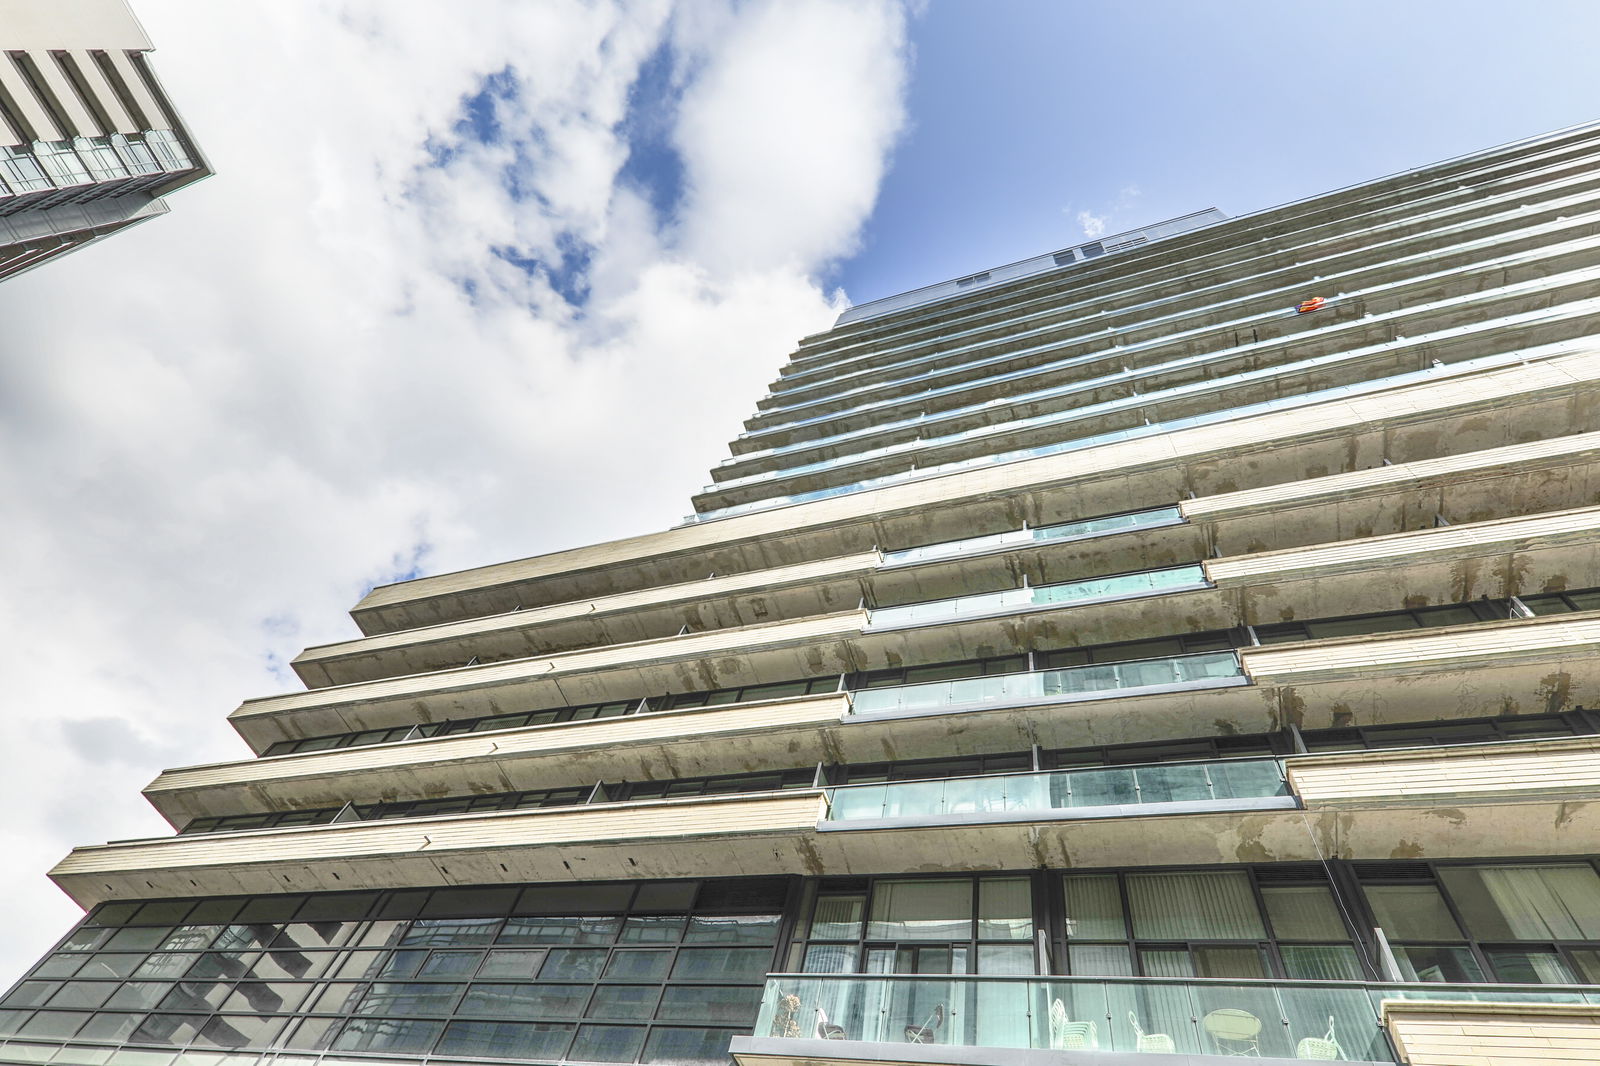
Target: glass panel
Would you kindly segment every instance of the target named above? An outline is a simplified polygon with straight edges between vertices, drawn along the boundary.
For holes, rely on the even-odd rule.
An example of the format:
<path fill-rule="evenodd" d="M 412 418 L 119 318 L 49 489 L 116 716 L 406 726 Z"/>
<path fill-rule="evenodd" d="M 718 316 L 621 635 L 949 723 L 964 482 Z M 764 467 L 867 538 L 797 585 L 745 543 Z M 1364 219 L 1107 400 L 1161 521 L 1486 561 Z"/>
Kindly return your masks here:
<path fill-rule="evenodd" d="M 392 1018 L 358 1018 L 347 1022 L 331 1046 L 337 1050 L 383 1052 L 425 1052 L 431 1047 L 443 1028 L 443 1022 L 411 1020 Z"/>
<path fill-rule="evenodd" d="M 807 947 L 802 966 L 803 971 L 810 973 L 850 973 L 856 970 L 857 950 L 856 945 L 822 944 L 812 944 Z"/>
<path fill-rule="evenodd" d="M 379 1015 L 384 1017 L 447 1014 L 462 986 L 453 984 L 393 983 L 380 982 L 373 984 L 356 1009 L 356 1013 L 366 1015 Z"/>
<path fill-rule="evenodd" d="M 467 1017 L 554 1019 L 576 1018 L 581 1015 L 591 992 L 588 985 L 549 985 L 475 984 L 469 989 L 457 1013 Z"/>
<path fill-rule="evenodd" d="M 1280 951 L 1287 976 L 1297 980 L 1365 980 L 1366 977 L 1354 947 L 1349 944 L 1330 945 L 1280 945 Z"/>
<path fill-rule="evenodd" d="M 83 978 L 125 978 L 132 975 L 146 957 L 134 954 L 97 954 L 85 960 L 80 956 L 55 956 L 67 960 L 76 960 L 82 962 L 82 968 L 77 971 L 76 976 Z M 35 976 L 46 976 L 41 971 Z M 65 976 L 65 974 L 57 974 L 54 976 Z"/>
<path fill-rule="evenodd" d="M 868 938 L 876 940 L 967 940 L 971 938 L 972 884 L 968 879 L 957 880 L 879 881 L 874 887 Z"/>
<path fill-rule="evenodd" d="M 1193 948 L 1194 966 L 1196 976 L 1207 978 L 1246 979 L 1263 979 L 1270 976 L 1260 946 L 1232 946 L 1198 945 Z"/>
<path fill-rule="evenodd" d="M 642 1026 L 583 1025 L 579 1029 L 567 1058 L 578 1061 L 621 1062 L 634 1062 L 644 1041 L 646 1029 Z"/>
<path fill-rule="evenodd" d="M 1130 976 L 1134 973 L 1129 948 L 1124 944 L 1093 944 L 1073 943 L 1068 946 L 1070 972 L 1077 975 Z"/>
<path fill-rule="evenodd" d="M 0 1003 L 7 1007 L 16 1008 L 42 1005 L 63 986 L 63 982 L 24 981 L 11 991 Z"/>
<path fill-rule="evenodd" d="M 1034 947 L 1030 944 L 980 944 L 977 948 L 977 972 L 986 975 L 1030 975 L 1035 973 Z"/>
<path fill-rule="evenodd" d="M 645 1048 L 644 1061 L 676 1063 L 722 1063 L 728 1060 L 728 1047 L 733 1036 L 748 1032 L 748 1028 L 734 1029 L 716 1029 L 657 1027 L 652 1030 Z M 743 1021 L 747 1026 L 748 1014 Z"/>
<path fill-rule="evenodd" d="M 1304 886 L 1262 886 L 1260 891 L 1275 933 L 1279 939 L 1300 940 L 1348 940 L 1349 936 L 1329 887 L 1325 885 Z"/>
<path fill-rule="evenodd" d="M 854 939 L 860 936 L 865 900 L 864 895 L 819 895 L 815 905 L 815 915 L 811 932 L 812 937 L 818 939 Z"/>
<path fill-rule="evenodd" d="M 637 916 L 626 919 L 618 943 L 675 943 L 681 938 L 687 922 L 686 918 L 679 916 Z"/>
<path fill-rule="evenodd" d="M 479 972 L 480 976 L 489 977 L 517 977 L 531 980 L 541 967 L 547 954 L 546 949 L 496 949 L 488 952 Z"/>
<path fill-rule="evenodd" d="M 773 954 L 770 948 L 685 948 L 680 950 L 672 972 L 673 980 L 759 981 L 764 977 L 772 962 Z"/>
<path fill-rule="evenodd" d="M 1380 925 L 1391 940 L 1430 940 L 1459 941 L 1464 939 L 1436 886 L 1429 884 L 1410 885 L 1364 885 L 1363 890 Z"/>
<path fill-rule="evenodd" d="M 1600 984 L 1600 951 L 1592 949 L 1574 949 L 1569 953 L 1580 972 L 1582 983 L 1593 984 Z"/>
<path fill-rule="evenodd" d="M 18 1031 L 20 1035 L 36 1037 L 67 1037 L 73 1035 L 90 1017 L 88 1013 L 45 1010 L 36 1012 Z"/>
<path fill-rule="evenodd" d="M 195 1046 L 206 1046 L 222 1048 L 240 1048 L 244 1047 L 265 1048 L 270 1046 L 273 1039 L 290 1019 L 256 1015 L 219 1015 L 214 1017 L 201 1028 L 195 1040 Z"/>
<path fill-rule="evenodd" d="M 1124 939 L 1127 934 L 1121 899 L 1116 876 L 1109 874 L 1086 874 L 1082 875 L 1064 875 L 1063 880 L 1066 909 L 1066 933 L 1070 939 Z"/>
<path fill-rule="evenodd" d="M 621 923 L 618 917 L 516 917 L 508 920 L 497 941 L 501 944 L 607 944 L 614 939 Z"/>
<path fill-rule="evenodd" d="M 172 989 L 172 984 L 167 982 L 131 981 L 122 985 L 107 1001 L 106 1006 L 113 1009 L 130 1010 L 148 1009 L 153 1007 Z"/>
<path fill-rule="evenodd" d="M 455 1056 L 557 1061 L 562 1058 L 572 1031 L 572 1026 L 530 1023 L 456 1021 L 449 1024 L 437 1048 L 437 1054 Z"/>
<path fill-rule="evenodd" d="M 420 919 L 412 923 L 411 927 L 402 938 L 401 943 L 410 946 L 445 946 L 486 944 L 493 941 L 501 920 L 494 918 L 472 918 L 468 919 Z"/>
<path fill-rule="evenodd" d="M 133 1013 L 116 1013 L 102 1012 L 94 1015 L 91 1019 L 75 1036 L 81 1040 L 93 1040 L 110 1042 L 127 1040 L 143 1019 L 143 1014 Z"/>
<path fill-rule="evenodd" d="M 477 951 L 463 951 L 447 950 L 433 952 L 418 971 L 418 976 L 424 978 L 470 976 L 477 971 L 484 953 Z"/>
<path fill-rule="evenodd" d="M 1576 977 L 1564 960 L 1552 949 L 1543 950 L 1521 949 L 1489 949 L 1485 952 L 1498 980 L 1512 983 L 1543 984 L 1576 984 Z"/>
<path fill-rule="evenodd" d="M 606 980 L 637 981 L 659 981 L 664 978 L 671 964 L 672 954 L 671 949 L 620 949 L 615 951 L 605 969 L 604 974 Z"/>
<path fill-rule="evenodd" d="M 1262 939 L 1266 936 L 1247 875 L 1240 871 L 1130 874 L 1126 879 L 1135 935 L 1142 939 Z"/>
<path fill-rule="evenodd" d="M 742 916 L 697 916 L 690 918 L 684 943 L 693 944 L 725 943 L 730 944 L 772 944 L 776 937 L 779 921 L 779 915 L 746 915 Z M 819 938 L 822 934 L 812 933 Z"/>
<path fill-rule="evenodd" d="M 559 949 L 551 949 L 539 975 L 542 980 L 571 981 L 593 981 L 598 977 L 606 960 L 606 951 L 602 949 Z"/>
<path fill-rule="evenodd" d="M 1441 867 L 1438 874 L 1473 936 L 1488 940 L 1600 940 L 1600 876 L 1587 864 L 1552 864 L 1533 866 L 1491 866 Z"/>
<path fill-rule="evenodd" d="M 1155 686 L 1221 680 L 1242 674 L 1237 656 L 1230 650 L 1135 661 L 1073 666 L 1057 669 L 968 678 L 925 685 L 892 685 L 854 690 L 851 695 L 853 713 L 862 714 L 949 710 L 995 706 L 1096 693 L 1112 693 Z"/>
<path fill-rule="evenodd" d="M 595 989 L 585 1014 L 587 1017 L 610 1020 L 636 1020 L 650 1016 L 655 1010 L 662 989 L 654 985 L 604 985 Z"/>
<path fill-rule="evenodd" d="M 745 1025 L 755 1013 L 761 996 L 761 988 L 752 987 L 679 986 L 666 988 L 655 1016 L 664 1020 L 684 1022 L 698 1022 Z"/>
<path fill-rule="evenodd" d="M 1031 884 L 1028 878 L 981 878 L 979 885 L 978 938 L 986 939 L 1033 940 Z"/>
<path fill-rule="evenodd" d="M 1470 983 L 1484 981 L 1486 977 L 1472 952 L 1464 947 L 1442 947 L 1394 945 L 1393 950 L 1404 977 L 1409 981 Z"/>

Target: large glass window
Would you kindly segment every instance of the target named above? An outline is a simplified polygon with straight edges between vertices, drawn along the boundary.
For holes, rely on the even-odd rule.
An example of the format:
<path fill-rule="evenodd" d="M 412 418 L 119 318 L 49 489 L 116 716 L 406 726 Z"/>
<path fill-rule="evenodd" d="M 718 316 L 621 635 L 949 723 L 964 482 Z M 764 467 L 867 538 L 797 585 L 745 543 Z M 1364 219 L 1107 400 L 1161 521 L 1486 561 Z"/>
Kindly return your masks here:
<path fill-rule="evenodd" d="M 271 897 L 103 906 L 0 1002 L 0 1024 L 12 1033 L 55 1039 L 105 1045 L 426 1054 L 592 1061 L 725 1061 L 728 1038 L 753 1024 L 766 974 L 772 970 L 788 879 L 745 879 L 732 881 L 618 883 Z M 1012 905 L 997 920 L 1016 920 Z"/>
<path fill-rule="evenodd" d="M 943 878 L 882 878 L 871 881 L 823 881 L 812 903 L 800 965 L 807 972 L 1028 974 L 1035 972 L 1033 949 L 1034 912 L 1031 877 L 1023 876 Z"/>
<path fill-rule="evenodd" d="M 1074 975 L 1245 978 L 1360 979 L 1366 974 L 1326 878 L 1318 867 L 1280 866 L 1229 870 L 1132 871 L 1124 873 L 1070 873 L 1061 878 L 1065 966 L 1057 966 Z"/>
<path fill-rule="evenodd" d="M 1364 873 L 1363 891 L 1373 915 L 1389 942 L 1404 977 L 1418 981 L 1553 983 L 1589 982 L 1596 979 L 1596 944 L 1600 942 L 1600 875 L 1587 861 L 1510 864 L 1441 864 L 1431 867 L 1419 864 L 1407 871 L 1371 870 Z M 1405 883 L 1393 883 L 1404 872 Z"/>

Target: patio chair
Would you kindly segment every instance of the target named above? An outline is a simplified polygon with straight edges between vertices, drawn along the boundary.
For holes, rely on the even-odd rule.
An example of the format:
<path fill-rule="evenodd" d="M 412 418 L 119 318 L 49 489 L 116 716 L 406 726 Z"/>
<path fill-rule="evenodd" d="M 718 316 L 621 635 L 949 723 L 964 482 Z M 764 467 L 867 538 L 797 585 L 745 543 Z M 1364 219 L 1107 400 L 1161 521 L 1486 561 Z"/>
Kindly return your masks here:
<path fill-rule="evenodd" d="M 1296 1056 L 1302 1059 L 1332 1061 L 1338 1061 L 1345 1058 L 1345 1053 L 1338 1043 L 1335 1034 L 1334 1017 L 1330 1015 L 1328 1022 L 1328 1029 L 1323 1037 L 1303 1037 L 1296 1045 Z"/>
<path fill-rule="evenodd" d="M 816 1039 L 829 1040 L 840 1040 L 845 1039 L 845 1032 L 842 1026 L 829 1021 L 824 1009 L 818 1007 L 817 1012 L 817 1020 L 814 1031 Z"/>
<path fill-rule="evenodd" d="M 935 1042 L 936 1034 L 943 1025 L 945 1020 L 946 1010 L 944 1003 L 939 1003 L 934 1009 L 931 1015 L 920 1025 L 907 1024 L 904 1028 L 905 1039 L 910 1043 L 921 1044 L 931 1044 Z"/>
<path fill-rule="evenodd" d="M 1239 1057 L 1260 1057 L 1259 1036 L 1262 1026 L 1261 1020 L 1247 1011 L 1235 1008 L 1222 1008 L 1209 1012 L 1201 1021 L 1202 1028 L 1209 1035 L 1218 1054 Z"/>
<path fill-rule="evenodd" d="M 1148 1034 L 1143 1031 L 1134 1012 L 1129 1010 L 1129 1021 L 1136 1038 L 1135 1051 L 1140 1052 L 1171 1053 L 1177 1052 L 1175 1042 L 1171 1036 L 1166 1034 Z"/>
<path fill-rule="evenodd" d="M 1062 1000 L 1056 997 L 1049 1008 L 1049 1037 L 1051 1050 L 1089 1050 L 1098 1048 L 1097 1027 L 1094 1021 L 1070 1021 Z"/>

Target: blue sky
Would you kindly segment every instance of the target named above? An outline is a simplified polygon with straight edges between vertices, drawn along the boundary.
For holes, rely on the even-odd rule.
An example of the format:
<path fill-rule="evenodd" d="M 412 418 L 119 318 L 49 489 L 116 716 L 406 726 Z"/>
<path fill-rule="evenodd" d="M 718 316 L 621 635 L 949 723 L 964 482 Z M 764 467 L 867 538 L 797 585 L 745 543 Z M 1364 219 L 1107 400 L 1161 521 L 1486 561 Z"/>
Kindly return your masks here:
<path fill-rule="evenodd" d="M 1152 0 L 1137 3 L 933 0 L 910 24 L 914 57 L 904 132 L 857 253 L 829 277 L 859 302 L 1080 242 L 1079 211 L 1103 217 L 1110 233 L 1215 205 L 1231 215 L 1250 211 L 1600 116 L 1600 4 L 1589 0 L 1539 0 L 1516 6 L 1480 0 L 1363 0 L 1317 5 L 1238 0 L 1222 3 Z"/>

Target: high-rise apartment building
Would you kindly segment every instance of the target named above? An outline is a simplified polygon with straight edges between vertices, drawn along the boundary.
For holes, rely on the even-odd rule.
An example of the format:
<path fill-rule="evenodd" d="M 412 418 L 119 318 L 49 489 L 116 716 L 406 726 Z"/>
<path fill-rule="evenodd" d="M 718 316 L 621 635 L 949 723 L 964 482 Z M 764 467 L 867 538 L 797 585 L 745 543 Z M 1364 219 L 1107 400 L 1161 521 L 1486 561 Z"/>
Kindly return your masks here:
<path fill-rule="evenodd" d="M 974 1064 L 1271 1061 L 1444 1064 L 1600 1061 L 1600 712 L 1600 440 L 1600 127 L 1588 125 L 1237 218 L 1208 212 L 849 310 L 830 332 L 804 340 L 686 520 L 668 531 L 374 589 L 352 612 L 363 636 L 298 656 L 305 691 L 247 700 L 230 718 L 257 758 L 163 772 L 145 791 L 177 835 L 75 849 L 51 874 L 89 915 L 0 1002 L 0 1061 L 125 1066 L 529 1061 Z"/>
<path fill-rule="evenodd" d="M 166 212 L 161 196 L 211 173 L 150 67 L 147 54 L 153 46 L 123 0 L 0 0 L 0 280 Z"/>

